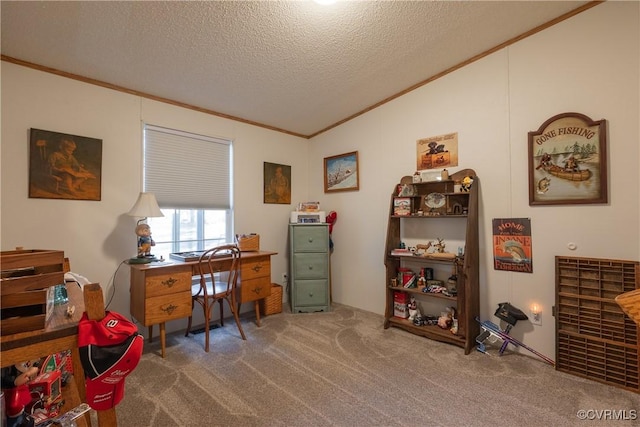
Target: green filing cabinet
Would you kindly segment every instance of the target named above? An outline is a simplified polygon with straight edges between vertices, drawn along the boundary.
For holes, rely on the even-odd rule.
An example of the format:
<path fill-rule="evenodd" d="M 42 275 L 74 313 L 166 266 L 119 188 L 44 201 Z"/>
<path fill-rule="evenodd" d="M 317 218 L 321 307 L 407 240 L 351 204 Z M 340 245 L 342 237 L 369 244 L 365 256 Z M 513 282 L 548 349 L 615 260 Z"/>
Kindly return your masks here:
<path fill-rule="evenodd" d="M 302 224 L 290 224 L 289 228 L 290 248 L 290 275 L 290 293 L 291 309 L 293 313 L 329 311 L 330 305 L 329 301 L 330 271 L 329 266 L 330 260 L 328 223 L 304 223 Z"/>

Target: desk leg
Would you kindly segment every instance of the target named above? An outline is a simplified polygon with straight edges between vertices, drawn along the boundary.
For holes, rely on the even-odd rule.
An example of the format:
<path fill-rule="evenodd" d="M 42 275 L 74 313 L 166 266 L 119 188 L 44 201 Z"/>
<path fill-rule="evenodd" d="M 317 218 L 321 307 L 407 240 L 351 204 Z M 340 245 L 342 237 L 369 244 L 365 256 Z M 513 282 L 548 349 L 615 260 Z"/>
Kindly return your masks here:
<path fill-rule="evenodd" d="M 161 349 L 161 353 L 163 359 L 165 356 L 165 349 L 166 337 L 165 326 L 165 322 L 161 322 L 163 323 L 160 323 L 160 329 Z"/>
<path fill-rule="evenodd" d="M 254 304 L 256 316 L 256 323 L 259 328 L 261 326 L 260 321 L 260 316 L 259 301 L 255 299 Z"/>
<path fill-rule="evenodd" d="M 149 335 L 148 339 L 149 343 L 152 343 L 153 333 L 153 325 L 149 325 L 151 326 L 148 326 L 148 335 Z"/>

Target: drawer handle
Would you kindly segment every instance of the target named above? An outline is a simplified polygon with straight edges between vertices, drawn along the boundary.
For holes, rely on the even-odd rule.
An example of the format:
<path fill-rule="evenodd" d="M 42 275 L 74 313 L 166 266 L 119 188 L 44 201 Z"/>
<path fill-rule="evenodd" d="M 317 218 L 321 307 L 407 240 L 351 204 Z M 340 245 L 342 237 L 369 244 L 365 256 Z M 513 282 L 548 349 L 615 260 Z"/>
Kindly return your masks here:
<path fill-rule="evenodd" d="M 313 270 L 313 265 L 309 265 L 308 268 L 309 270 Z"/>
<path fill-rule="evenodd" d="M 253 289 L 252 292 L 256 293 L 258 296 L 260 293 L 262 288 L 261 287 L 257 287 Z"/>
<path fill-rule="evenodd" d="M 313 242 L 313 238 L 311 236 L 308 240 L 309 243 L 312 243 Z"/>
<path fill-rule="evenodd" d="M 178 280 L 171 277 L 166 280 L 161 282 L 164 285 L 170 288 L 177 282 L 177 281 Z"/>
<path fill-rule="evenodd" d="M 253 267 L 252 268 L 253 271 L 257 273 L 258 272 L 263 268 L 263 266 L 260 262 L 260 264 L 257 264 Z"/>
<path fill-rule="evenodd" d="M 170 304 L 165 307 L 162 307 L 161 305 L 161 310 L 169 315 L 171 315 L 178 307 L 172 304 Z"/>
<path fill-rule="evenodd" d="M 312 298 L 313 297 L 313 293 L 309 293 L 309 297 Z"/>

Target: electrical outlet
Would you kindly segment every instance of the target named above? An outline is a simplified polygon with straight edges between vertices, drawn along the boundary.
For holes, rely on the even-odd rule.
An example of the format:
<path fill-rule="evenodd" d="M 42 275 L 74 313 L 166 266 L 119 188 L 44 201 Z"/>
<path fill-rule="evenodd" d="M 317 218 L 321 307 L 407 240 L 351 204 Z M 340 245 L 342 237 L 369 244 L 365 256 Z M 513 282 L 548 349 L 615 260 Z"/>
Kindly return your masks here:
<path fill-rule="evenodd" d="M 529 318 L 532 324 L 534 325 L 541 326 L 542 324 L 541 316 L 542 314 L 541 312 L 537 312 L 537 313 L 532 311 L 530 314 Z"/>

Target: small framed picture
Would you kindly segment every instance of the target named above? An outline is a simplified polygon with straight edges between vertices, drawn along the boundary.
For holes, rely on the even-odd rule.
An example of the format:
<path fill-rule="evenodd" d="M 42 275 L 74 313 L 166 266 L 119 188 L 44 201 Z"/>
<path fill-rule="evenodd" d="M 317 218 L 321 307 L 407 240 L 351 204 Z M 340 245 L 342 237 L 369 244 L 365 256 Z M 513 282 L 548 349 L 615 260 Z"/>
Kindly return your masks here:
<path fill-rule="evenodd" d="M 264 162 L 264 195 L 263 202 L 266 204 L 291 204 L 291 166 L 287 165 Z"/>
<path fill-rule="evenodd" d="M 410 197 L 394 197 L 394 209 L 393 216 L 407 216 L 411 215 L 412 205 Z"/>
<path fill-rule="evenodd" d="M 324 158 L 324 192 L 327 193 L 345 191 L 355 191 L 359 190 L 359 174 L 358 151 L 348 153 Z"/>

